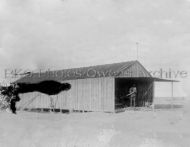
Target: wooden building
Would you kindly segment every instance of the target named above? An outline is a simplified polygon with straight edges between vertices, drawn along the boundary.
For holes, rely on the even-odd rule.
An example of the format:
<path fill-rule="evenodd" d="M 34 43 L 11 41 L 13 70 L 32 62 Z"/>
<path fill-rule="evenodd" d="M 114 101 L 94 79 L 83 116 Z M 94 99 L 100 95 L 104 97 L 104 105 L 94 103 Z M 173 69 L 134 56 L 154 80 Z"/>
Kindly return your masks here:
<path fill-rule="evenodd" d="M 79 68 L 67 69 L 55 71 L 49 71 L 41 73 L 34 73 L 24 77 L 16 81 L 16 83 L 36 83 L 47 80 L 53 80 L 58 81 L 64 83 L 71 83 L 71 89 L 67 91 L 64 91 L 57 95 L 51 97 L 47 95 L 41 93 L 35 92 L 31 93 L 27 93 L 20 95 L 21 101 L 17 105 L 18 108 L 23 109 L 46 109 L 50 108 L 50 102 L 53 103 L 56 109 L 67 110 L 91 111 L 114 112 L 123 107 L 129 106 L 129 99 L 125 96 L 129 93 L 129 89 L 134 83 L 136 86 L 138 91 L 136 101 L 136 107 L 141 107 L 153 104 L 154 94 L 154 81 L 159 79 L 153 78 L 147 70 L 137 61 L 129 61 L 131 62 L 126 62 L 110 64 Z"/>

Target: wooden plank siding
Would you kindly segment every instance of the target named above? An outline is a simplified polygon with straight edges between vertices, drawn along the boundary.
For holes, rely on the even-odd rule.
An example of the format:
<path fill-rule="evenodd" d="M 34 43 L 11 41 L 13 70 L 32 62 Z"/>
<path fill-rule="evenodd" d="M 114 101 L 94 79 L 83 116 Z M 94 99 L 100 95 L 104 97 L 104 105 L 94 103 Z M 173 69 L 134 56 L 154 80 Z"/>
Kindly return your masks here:
<path fill-rule="evenodd" d="M 114 112 L 115 110 L 115 81 L 113 77 L 107 77 L 105 78 L 97 78 L 79 79 L 73 80 L 63 81 L 64 83 L 66 82 L 71 84 L 71 89 L 68 91 L 64 91 L 57 95 L 53 96 L 51 96 L 53 99 L 55 103 L 55 108 L 60 109 L 78 110 L 87 111 L 95 111 Z M 47 95 L 41 93 L 35 92 L 31 93 L 28 93 L 20 95 L 21 99 L 21 100 L 17 105 L 17 107 L 21 108 L 50 108 L 50 97 Z M 37 98 L 32 101 L 34 97 L 38 97 Z M 29 103 L 31 104 L 27 104 L 27 102 Z M 32 102 L 30 103 L 31 100 Z"/>
<path fill-rule="evenodd" d="M 149 72 L 148 74 L 148 70 L 147 72 L 145 68 L 144 70 L 144 67 L 140 64 L 136 63 L 132 65 L 131 66 L 126 68 L 127 69 L 123 69 L 123 71 L 120 76 L 121 77 L 134 77 L 132 78 L 137 77 L 150 77 Z"/>

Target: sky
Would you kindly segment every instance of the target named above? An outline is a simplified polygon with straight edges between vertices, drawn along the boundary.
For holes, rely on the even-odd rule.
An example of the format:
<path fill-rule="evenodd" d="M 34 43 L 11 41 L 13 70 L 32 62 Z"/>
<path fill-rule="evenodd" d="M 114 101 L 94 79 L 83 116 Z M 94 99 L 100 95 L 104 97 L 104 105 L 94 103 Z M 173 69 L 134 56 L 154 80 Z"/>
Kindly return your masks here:
<path fill-rule="evenodd" d="M 150 71 L 158 70 L 161 68 L 165 70 L 171 69 L 175 72 L 180 71 L 184 71 L 189 74 L 184 78 L 180 78 L 183 93 L 190 94 L 187 86 L 190 86 L 190 80 L 189 76 L 190 68 L 189 50 L 190 44 L 190 0 L 100 0 L 0 0 L 0 76 L 3 80 L 5 69 L 28 69 L 32 70 L 45 69 L 60 69 L 110 63 L 128 61 L 137 59 L 137 47 L 136 42 L 138 42 L 138 49 L 139 55 L 138 60 Z"/>

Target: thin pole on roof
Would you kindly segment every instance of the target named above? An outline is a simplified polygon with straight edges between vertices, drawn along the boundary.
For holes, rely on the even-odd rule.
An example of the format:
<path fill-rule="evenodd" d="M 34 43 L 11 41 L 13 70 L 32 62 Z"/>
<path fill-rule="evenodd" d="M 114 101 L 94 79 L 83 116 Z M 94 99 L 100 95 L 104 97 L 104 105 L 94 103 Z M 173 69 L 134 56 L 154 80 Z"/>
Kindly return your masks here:
<path fill-rule="evenodd" d="M 137 58 L 136 56 L 137 60 L 136 58 L 137 62 L 139 59 L 139 42 L 136 42 L 136 54 Z M 139 75 L 139 70 L 137 66 L 137 78 Z"/>
<path fill-rule="evenodd" d="M 138 61 L 139 57 L 139 42 L 136 42 L 136 55 L 138 57 L 136 57 Z"/>

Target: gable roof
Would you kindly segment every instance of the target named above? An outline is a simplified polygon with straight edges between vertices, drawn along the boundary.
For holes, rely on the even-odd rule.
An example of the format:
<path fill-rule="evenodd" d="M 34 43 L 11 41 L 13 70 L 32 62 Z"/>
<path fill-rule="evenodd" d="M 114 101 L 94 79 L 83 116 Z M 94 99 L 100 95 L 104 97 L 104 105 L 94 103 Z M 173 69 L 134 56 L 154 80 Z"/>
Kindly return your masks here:
<path fill-rule="evenodd" d="M 110 77 L 152 77 L 148 71 L 137 61 L 129 61 L 127 62 L 115 63 L 111 64 L 99 65 L 86 67 L 67 69 L 59 70 L 43 72 L 44 73 L 32 73 L 26 76 L 21 78 L 14 82 L 15 83 L 37 83 L 45 80 L 49 80 L 62 81 L 69 80 L 82 79 L 91 78 Z"/>

